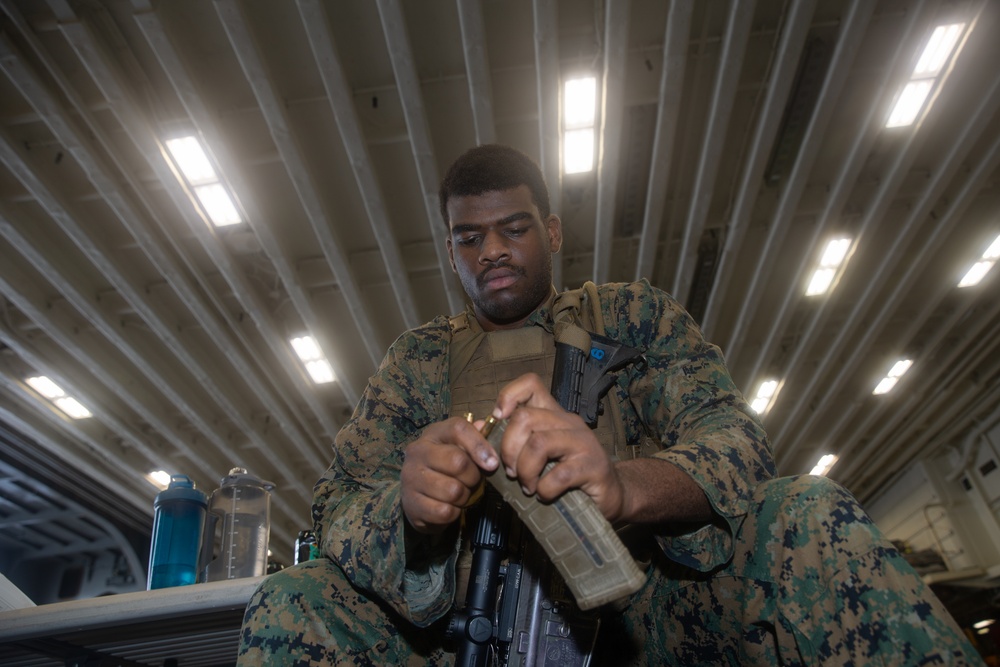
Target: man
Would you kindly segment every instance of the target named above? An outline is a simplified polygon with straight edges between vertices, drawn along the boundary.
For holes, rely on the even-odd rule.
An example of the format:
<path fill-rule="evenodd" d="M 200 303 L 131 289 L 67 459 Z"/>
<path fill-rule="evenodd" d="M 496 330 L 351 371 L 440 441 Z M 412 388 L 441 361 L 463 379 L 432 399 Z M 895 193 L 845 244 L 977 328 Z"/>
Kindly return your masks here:
<path fill-rule="evenodd" d="M 894 664 L 982 664 L 950 616 L 843 489 L 820 477 L 777 479 L 763 428 L 731 380 L 718 349 L 704 341 L 694 322 L 672 298 L 644 282 L 602 286 L 587 301 L 592 326 L 644 354 L 647 364 L 624 369 L 612 387 L 597 431 L 558 406 L 541 376 L 551 375 L 555 294 L 551 284 L 551 256 L 562 244 L 561 220 L 550 211 L 543 177 L 533 161 L 511 148 L 492 145 L 472 149 L 453 163 L 441 187 L 441 210 L 449 226 L 448 253 L 473 306 L 453 319 L 441 317 L 398 338 L 370 383 L 350 422 L 338 433 L 333 464 L 315 487 L 314 519 L 325 557 L 285 570 L 265 580 L 248 607 L 242 637 L 241 664 L 452 664 L 442 625 L 455 600 L 463 512 L 489 470 L 516 479 L 527 493 L 549 502 L 570 488 L 583 490 L 608 520 L 644 535 L 650 561 L 646 586 L 604 615 L 594 664 Z M 510 420 L 498 457 L 473 424 L 462 418 L 465 412 Z M 527 338 L 547 341 L 538 354 L 523 352 Z"/>

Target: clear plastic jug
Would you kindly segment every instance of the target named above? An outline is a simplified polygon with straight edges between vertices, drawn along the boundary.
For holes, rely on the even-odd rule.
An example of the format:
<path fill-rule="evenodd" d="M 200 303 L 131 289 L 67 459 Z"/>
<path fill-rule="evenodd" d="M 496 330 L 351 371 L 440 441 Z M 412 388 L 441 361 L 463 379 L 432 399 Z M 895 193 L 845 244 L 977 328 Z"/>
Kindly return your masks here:
<path fill-rule="evenodd" d="M 194 584 L 198 574 L 199 556 L 206 519 L 207 498 L 203 492 L 195 488 L 195 484 L 187 475 L 173 475 L 167 488 L 157 495 L 154 502 L 154 519 L 147 585 L 148 590 Z"/>
<path fill-rule="evenodd" d="M 270 492 L 274 487 L 273 483 L 261 480 L 250 474 L 243 468 L 233 468 L 210 497 L 208 503 L 208 516 L 202 553 L 202 581 L 213 581 L 260 576 L 265 573 L 268 547 L 270 518 Z"/>

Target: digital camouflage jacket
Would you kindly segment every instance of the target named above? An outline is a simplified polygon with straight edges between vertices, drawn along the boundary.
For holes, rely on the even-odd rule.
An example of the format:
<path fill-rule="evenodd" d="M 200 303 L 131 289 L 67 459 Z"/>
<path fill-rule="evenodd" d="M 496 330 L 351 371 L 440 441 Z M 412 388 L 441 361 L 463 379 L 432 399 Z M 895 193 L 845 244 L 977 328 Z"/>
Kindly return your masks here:
<path fill-rule="evenodd" d="M 399 481 L 404 449 L 427 426 L 446 418 L 451 401 L 448 357 L 451 333 L 448 318 L 442 316 L 397 338 L 367 387 L 350 421 L 340 430 L 334 445 L 334 461 L 315 487 L 313 518 L 324 553 L 340 566 L 356 587 L 372 593 L 417 625 L 427 625 L 446 614 L 454 599 L 454 569 L 460 542 L 457 529 L 433 538 L 416 534 L 408 526 L 401 510 Z M 696 323 L 670 295 L 643 282 L 610 284 L 598 286 L 606 336 L 642 351 L 647 361 L 645 367 L 632 366 L 620 373 L 608 399 L 618 401 L 630 446 L 652 437 L 659 451 L 654 454 L 685 470 L 702 488 L 720 520 L 688 534 L 655 536 L 668 558 L 706 573 L 723 565 L 732 557 L 732 537 L 746 513 L 754 487 L 775 475 L 774 462 L 761 423 L 733 383 L 719 349 L 704 340 Z M 525 326 L 552 328 L 551 300 L 531 315 Z"/>

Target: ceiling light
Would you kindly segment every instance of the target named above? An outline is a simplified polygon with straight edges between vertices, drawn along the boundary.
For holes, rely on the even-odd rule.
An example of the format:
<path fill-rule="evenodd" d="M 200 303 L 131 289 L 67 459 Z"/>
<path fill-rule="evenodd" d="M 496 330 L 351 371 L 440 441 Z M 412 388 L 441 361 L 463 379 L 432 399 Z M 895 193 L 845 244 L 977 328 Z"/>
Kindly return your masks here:
<path fill-rule="evenodd" d="M 74 398 L 66 395 L 65 391 L 46 376 L 35 376 L 28 378 L 24 381 L 42 396 L 47 399 L 71 418 L 76 419 L 88 418 L 92 416 L 91 412 Z"/>
<path fill-rule="evenodd" d="M 814 296 L 826 293 L 829 289 L 835 275 L 835 270 L 828 268 L 822 268 L 815 271 L 806 290 L 806 296 Z"/>
<path fill-rule="evenodd" d="M 165 141 L 167 147 L 184 176 L 191 185 L 214 182 L 219 180 L 217 175 L 199 141 L 193 136 Z"/>
<path fill-rule="evenodd" d="M 564 151 L 563 155 L 564 173 L 569 174 L 587 172 L 592 170 L 594 166 L 595 146 L 594 129 L 589 129 L 565 132 L 564 137 Z"/>
<path fill-rule="evenodd" d="M 873 394 L 878 395 L 887 393 L 895 386 L 901 376 L 906 373 L 913 363 L 912 360 L 904 359 L 896 362 L 885 377 L 881 380 L 873 391 Z"/>
<path fill-rule="evenodd" d="M 240 223 L 242 220 L 226 189 L 219 183 L 194 188 L 195 193 L 209 217 L 215 225 L 220 227 Z"/>
<path fill-rule="evenodd" d="M 168 140 L 165 143 L 174 161 L 189 185 L 193 190 L 205 213 L 216 227 L 220 227 L 241 223 L 242 219 L 227 188 L 223 185 L 217 173 L 198 139 L 194 135 Z"/>
<path fill-rule="evenodd" d="M 939 74 L 951 55 L 965 27 L 965 23 L 938 26 L 934 31 L 915 68 L 913 74 L 914 78 L 924 76 L 932 77 Z"/>
<path fill-rule="evenodd" d="M 595 128 L 597 96 L 597 81 L 595 76 L 565 80 L 562 103 L 563 115 L 563 172 L 568 174 L 593 171 L 595 160 L 596 132 Z"/>
<path fill-rule="evenodd" d="M 305 335 L 289 340 L 297 355 L 304 364 L 307 371 L 315 383 L 322 384 L 333 382 L 337 379 L 332 368 L 315 339 L 309 335 Z"/>
<path fill-rule="evenodd" d="M 1000 236 L 998 236 L 987 249 L 983 254 L 981 258 L 988 260 L 995 260 L 1000 259 Z"/>
<path fill-rule="evenodd" d="M 822 456 L 809 473 L 810 475 L 825 476 L 838 460 L 838 456 L 831 454 L 827 454 Z"/>
<path fill-rule="evenodd" d="M 913 124 L 920 112 L 933 86 L 934 81 L 930 79 L 908 82 L 899 96 L 886 124 L 887 128 L 901 127 Z"/>
<path fill-rule="evenodd" d="M 991 625 L 995 622 L 995 619 L 985 619 L 974 623 L 973 627 L 978 630 L 979 629 L 985 628 Z"/>
<path fill-rule="evenodd" d="M 834 282 L 837 272 L 845 260 L 852 245 L 852 238 L 836 238 L 827 242 L 820 259 L 819 266 L 813 274 L 805 292 L 806 296 L 814 296 L 826 293 Z"/>
<path fill-rule="evenodd" d="M 963 277 L 958 284 L 958 287 L 969 287 L 977 284 L 982 281 L 1000 257 L 1000 236 L 998 236 L 982 255 L 981 260 L 974 264 Z"/>
<path fill-rule="evenodd" d="M 772 402 L 777 390 L 779 384 L 777 380 L 770 379 L 762 382 L 758 389 L 755 397 L 751 402 L 751 408 L 759 414 L 764 414 Z"/>
<path fill-rule="evenodd" d="M 976 285 L 983 280 L 993 266 L 995 262 L 991 261 L 981 261 L 974 264 L 958 283 L 958 287 L 968 287 Z"/>
<path fill-rule="evenodd" d="M 65 396 L 65 392 L 51 380 L 45 376 L 28 377 L 25 382 L 44 397 L 51 400 L 60 397 Z"/>
<path fill-rule="evenodd" d="M 586 78 L 572 79 L 566 81 L 564 87 L 563 111 L 564 125 L 565 129 L 573 129 L 583 127 L 590 127 L 594 125 L 596 114 L 596 77 L 587 77 Z"/>
<path fill-rule="evenodd" d="M 156 470 L 150 472 L 145 475 L 145 479 L 153 485 L 161 490 L 165 490 L 169 485 L 171 479 L 171 475 L 165 471 L 161 470 Z"/>

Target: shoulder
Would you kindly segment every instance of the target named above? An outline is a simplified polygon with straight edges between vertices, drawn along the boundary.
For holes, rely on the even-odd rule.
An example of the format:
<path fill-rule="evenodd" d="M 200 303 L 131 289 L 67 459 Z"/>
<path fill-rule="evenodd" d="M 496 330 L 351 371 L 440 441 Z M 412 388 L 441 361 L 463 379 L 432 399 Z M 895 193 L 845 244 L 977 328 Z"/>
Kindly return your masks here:
<path fill-rule="evenodd" d="M 448 317 L 438 316 L 431 321 L 401 334 L 391 345 L 382 365 L 418 365 L 442 363 L 447 360 L 447 354 L 451 336 L 451 332 Z"/>

